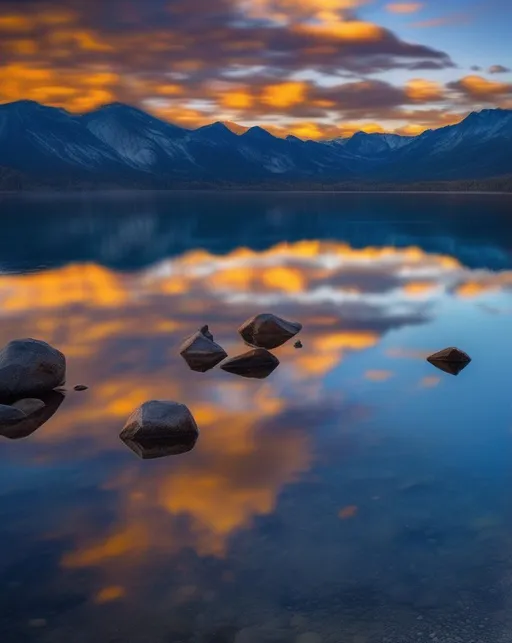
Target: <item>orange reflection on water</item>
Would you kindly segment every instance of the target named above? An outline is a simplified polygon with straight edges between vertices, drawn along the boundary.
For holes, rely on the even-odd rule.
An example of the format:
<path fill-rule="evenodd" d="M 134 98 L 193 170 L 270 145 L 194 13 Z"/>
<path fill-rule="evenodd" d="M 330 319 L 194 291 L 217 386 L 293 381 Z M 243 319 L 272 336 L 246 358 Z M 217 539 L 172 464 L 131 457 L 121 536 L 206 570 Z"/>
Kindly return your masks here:
<path fill-rule="evenodd" d="M 370 370 L 365 373 L 365 378 L 371 381 L 376 382 L 381 382 L 386 381 L 393 377 L 394 373 L 388 370 Z"/>
<path fill-rule="evenodd" d="M 284 489 L 310 471 L 315 461 L 313 435 L 325 412 L 324 376 L 335 368 L 342 367 L 352 353 L 375 349 L 386 332 L 408 322 L 423 323 L 425 305 L 464 287 L 473 289 L 474 276 L 451 257 L 426 254 L 418 248 L 376 248 L 354 249 L 345 244 L 308 241 L 292 244 L 283 243 L 260 253 L 242 248 L 220 257 L 199 249 L 135 274 L 120 274 L 95 265 L 76 265 L 22 276 L 0 275 L 1 339 L 5 342 L 14 337 L 35 336 L 55 344 L 69 356 L 68 384 L 85 383 L 91 388 L 79 397 L 70 394 L 55 417 L 29 439 L 40 448 L 38 462 L 77 458 L 89 459 L 125 448 L 117 438 L 125 420 L 134 408 L 148 399 L 174 399 L 189 405 L 202 431 L 197 446 L 190 454 L 151 463 L 138 461 L 129 450 L 101 484 L 101 491 L 116 508 L 110 525 L 102 527 L 91 515 L 79 515 L 61 528 L 72 543 L 61 562 L 65 568 L 94 567 L 101 571 L 102 583 L 95 598 L 99 603 L 118 599 L 128 591 L 124 570 L 143 566 L 149 557 L 190 547 L 200 556 L 226 557 L 233 535 L 250 527 L 257 516 L 272 514 Z M 242 381 L 216 370 L 205 375 L 190 372 L 176 350 L 184 337 L 206 322 L 231 356 L 246 349 L 235 332 L 238 325 L 251 315 L 267 309 L 303 323 L 303 349 L 296 351 L 291 343 L 276 351 L 282 364 L 267 382 Z M 389 349 L 386 357 L 426 357 L 420 350 Z M 380 368 L 365 372 L 368 380 L 385 381 L 393 371 Z M 509 286 L 510 278 L 504 275 L 493 277 L 493 287 Z M 358 508 L 348 506 L 340 512 L 341 519 L 354 516 Z M 434 377 L 423 379 L 422 386 L 434 386 Z M 336 391 L 337 400 L 343 400 L 343 391 Z"/>

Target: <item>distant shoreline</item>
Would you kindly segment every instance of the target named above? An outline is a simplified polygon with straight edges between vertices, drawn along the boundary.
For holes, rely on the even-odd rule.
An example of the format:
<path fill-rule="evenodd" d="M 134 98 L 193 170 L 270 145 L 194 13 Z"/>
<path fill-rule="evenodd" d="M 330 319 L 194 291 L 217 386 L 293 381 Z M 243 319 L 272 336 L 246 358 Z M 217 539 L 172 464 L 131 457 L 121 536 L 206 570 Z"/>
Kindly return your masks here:
<path fill-rule="evenodd" d="M 83 189 L 57 190 L 41 188 L 28 190 L 0 190 L 0 198 L 7 196 L 36 197 L 40 196 L 53 197 L 120 195 L 166 194 L 271 194 L 321 194 L 382 195 L 386 194 L 393 195 L 426 195 L 430 194 L 437 195 L 512 196 L 512 191 L 499 190 L 422 190 L 418 189 L 404 190 L 380 190 L 308 189 L 228 188 L 183 188 L 161 189 L 145 189 L 129 188 Z"/>

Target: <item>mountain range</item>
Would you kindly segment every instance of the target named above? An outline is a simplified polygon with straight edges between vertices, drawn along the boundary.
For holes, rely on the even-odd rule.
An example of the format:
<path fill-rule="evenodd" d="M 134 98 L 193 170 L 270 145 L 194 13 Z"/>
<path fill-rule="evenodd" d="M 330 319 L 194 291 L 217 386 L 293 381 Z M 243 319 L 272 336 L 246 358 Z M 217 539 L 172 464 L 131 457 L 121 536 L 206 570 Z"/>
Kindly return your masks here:
<path fill-rule="evenodd" d="M 21 182 L 57 187 L 82 184 L 87 185 L 135 187 L 171 187 L 189 183 L 257 185 L 262 183 L 289 184 L 360 182 L 407 184 L 415 182 L 477 180 L 512 174 L 512 110 L 490 109 L 472 113 L 458 124 L 427 131 L 417 136 L 358 132 L 351 137 L 324 141 L 302 140 L 294 136 L 277 138 L 261 127 L 251 127 L 239 135 L 220 121 L 191 131 L 161 120 L 136 108 L 119 103 L 110 104 L 84 115 L 73 115 L 64 110 L 29 101 L 0 104 L 0 184 L 11 188 Z"/>

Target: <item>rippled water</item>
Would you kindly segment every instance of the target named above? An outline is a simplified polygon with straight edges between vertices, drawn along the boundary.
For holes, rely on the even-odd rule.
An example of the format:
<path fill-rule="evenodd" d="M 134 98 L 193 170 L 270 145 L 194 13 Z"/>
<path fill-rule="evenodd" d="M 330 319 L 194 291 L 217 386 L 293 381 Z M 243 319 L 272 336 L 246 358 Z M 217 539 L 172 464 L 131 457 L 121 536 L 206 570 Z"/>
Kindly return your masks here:
<path fill-rule="evenodd" d="M 0 202 L 3 222 L 0 244 L 0 341 L 29 336 L 46 340 L 64 351 L 69 362 L 66 397 L 52 401 L 54 415 L 34 433 L 19 440 L 0 439 L 0 630 L 2 643 L 181 643 L 401 643 L 420 642 L 504 643 L 512 641 L 511 375 L 512 371 L 512 200 L 495 196 L 425 195 L 188 194 L 5 199 Z M 292 342 L 275 351 L 282 364 L 267 380 L 246 380 L 216 369 L 206 374 L 192 373 L 176 351 L 182 339 L 206 322 L 231 356 L 245 349 L 235 330 L 247 317 L 266 310 L 303 323 L 301 351 Z M 147 399 L 173 399 L 188 404 L 202 432 L 192 452 L 142 461 L 118 439 L 126 418 L 136 406 Z M 457 378 L 435 368 L 424 359 L 430 353 L 453 344 L 468 352 L 474 360 Z M 74 392 L 75 383 L 90 386 L 86 392 Z"/>

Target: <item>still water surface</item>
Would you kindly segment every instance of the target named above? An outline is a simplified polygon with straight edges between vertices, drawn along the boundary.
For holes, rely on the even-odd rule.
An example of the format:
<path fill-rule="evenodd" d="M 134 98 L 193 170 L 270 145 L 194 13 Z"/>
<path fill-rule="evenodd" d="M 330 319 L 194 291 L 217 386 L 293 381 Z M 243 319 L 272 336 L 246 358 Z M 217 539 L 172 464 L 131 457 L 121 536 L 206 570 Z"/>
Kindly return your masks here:
<path fill-rule="evenodd" d="M 0 439 L 0 640 L 4 643 L 407 643 L 509 643 L 512 639 L 512 333 L 512 200 L 496 196 L 424 195 L 128 194 L 115 197 L 4 197 L 1 202 L 0 273 L 0 341 L 32 335 L 63 349 L 68 359 L 68 390 L 52 417 L 37 431 L 19 440 Z M 231 356 L 245 349 L 235 330 L 249 316 L 266 310 L 303 323 L 302 351 L 289 344 L 275 351 L 282 364 L 266 381 L 246 380 L 217 369 L 205 374 L 192 373 L 176 351 L 182 339 L 206 322 Z M 194 449 L 187 454 L 141 461 L 117 436 L 134 407 L 149 399 L 172 399 L 188 404 L 202 432 Z M 435 369 L 424 356 L 452 344 L 470 353 L 474 361 L 456 377 Z M 75 383 L 91 387 L 84 393 L 72 391 Z"/>

